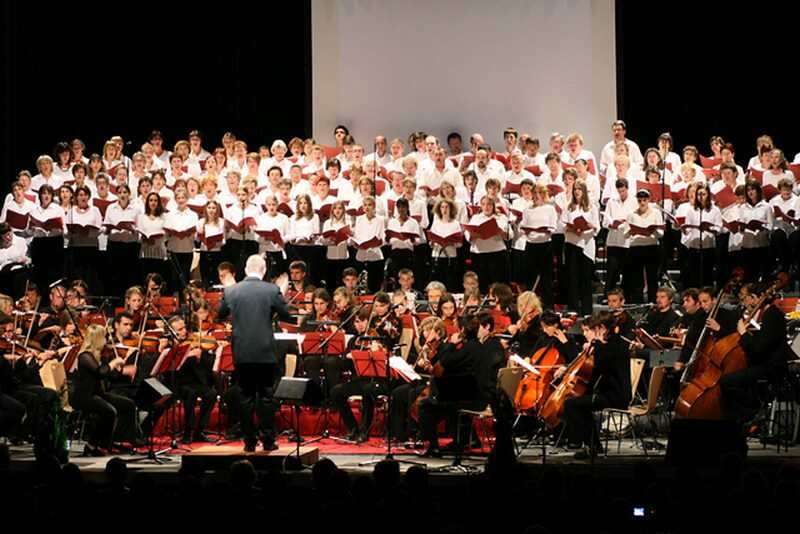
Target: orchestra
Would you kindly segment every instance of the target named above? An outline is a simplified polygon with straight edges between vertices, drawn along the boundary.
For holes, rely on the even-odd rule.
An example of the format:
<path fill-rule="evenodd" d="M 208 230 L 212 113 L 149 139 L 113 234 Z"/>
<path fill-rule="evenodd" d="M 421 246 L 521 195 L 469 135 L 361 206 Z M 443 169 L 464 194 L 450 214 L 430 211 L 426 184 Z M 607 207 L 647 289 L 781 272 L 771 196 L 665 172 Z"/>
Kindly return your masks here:
<path fill-rule="evenodd" d="M 628 359 L 670 349 L 678 354 L 671 366 L 676 417 L 695 417 L 698 412 L 745 423 L 762 407 L 753 392 L 755 382 L 786 374 L 788 329 L 775 284 L 795 287 L 800 229 L 800 173 L 770 144 L 744 168 L 736 164 L 732 145 L 717 142 L 721 159 L 708 167 L 694 146 L 685 147 L 682 163 L 667 133 L 643 154 L 625 135 L 624 123 L 616 121 L 599 163 L 578 134 L 552 136 L 549 154 L 538 153 L 539 140 L 508 129 L 503 153 L 495 152 L 476 134 L 468 151 L 451 154 L 432 136 L 422 136 L 407 155 L 399 138 L 370 156 L 354 141 L 336 149 L 316 144 L 274 142 L 265 157 L 238 141 L 199 160 L 198 131 L 169 154 L 158 131 L 129 159 L 114 141 L 84 164 L 82 143 L 63 144 L 53 155 L 38 158 L 35 178 L 19 173 L 0 213 L 0 283 L 4 357 L 0 387 L 0 434 L 33 441 L 52 420 L 46 408 L 63 401 L 38 378 L 45 361 L 65 366 L 71 407 L 88 416 L 87 456 L 142 445 L 144 437 L 160 432 L 179 434 L 185 443 L 209 442 L 211 412 L 218 402 L 230 426 L 242 425 L 248 449 L 253 447 L 252 409 L 268 414 L 259 396 L 284 374 L 307 377 L 323 389 L 323 407 L 339 412 L 345 437 L 356 444 L 370 440 L 381 398 L 389 400 L 388 435 L 399 444 L 425 448 L 429 457 L 468 446 L 455 420 L 458 409 L 504 409 L 495 378 L 502 367 L 523 366 L 524 381 L 513 410 L 537 419 L 547 429 L 565 428 L 568 443 L 586 457 L 601 449 L 593 414 L 607 407 L 625 408 L 631 400 Z M 272 345 L 276 367 L 237 367 L 237 320 L 231 320 L 229 291 L 243 282 L 252 256 L 264 259 L 266 281 L 276 283 L 287 314 L 256 318 L 280 334 Z M 730 342 L 737 361 L 708 383 L 707 358 Z M 467 376 L 475 378 L 477 394 L 455 401 L 440 396 L 440 386 Z M 174 401 L 155 405 L 140 394 L 149 378 L 161 379 L 174 393 Z M 438 427 L 443 419 L 454 441 L 441 448 Z M 265 448 L 274 446 L 274 421 L 265 426 Z M 246 368 L 261 374 L 256 382 L 244 374 Z M 170 410 L 182 412 L 182 417 L 162 417 Z M 360 419 L 352 410 L 358 396 Z M 398 356 L 406 366 L 389 365 Z"/>

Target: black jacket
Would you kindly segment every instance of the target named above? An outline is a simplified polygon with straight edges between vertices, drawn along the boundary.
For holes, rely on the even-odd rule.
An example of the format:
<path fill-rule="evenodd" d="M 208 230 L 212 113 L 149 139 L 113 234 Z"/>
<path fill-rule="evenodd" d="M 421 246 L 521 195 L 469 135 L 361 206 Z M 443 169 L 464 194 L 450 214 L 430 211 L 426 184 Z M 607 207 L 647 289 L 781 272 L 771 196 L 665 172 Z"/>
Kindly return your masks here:
<path fill-rule="evenodd" d="M 612 408 L 626 408 L 630 403 L 632 397 L 631 384 L 630 360 L 627 342 L 624 342 L 618 335 L 611 335 L 605 344 L 596 341 L 594 345 L 594 365 L 593 380 L 595 392 L 606 397 Z"/>
<path fill-rule="evenodd" d="M 772 305 L 765 310 L 760 318 L 760 330 L 746 332 L 741 338 L 741 345 L 747 355 L 750 365 L 759 365 L 780 366 L 785 365 L 787 360 L 786 321 L 783 313 L 776 306 Z"/>

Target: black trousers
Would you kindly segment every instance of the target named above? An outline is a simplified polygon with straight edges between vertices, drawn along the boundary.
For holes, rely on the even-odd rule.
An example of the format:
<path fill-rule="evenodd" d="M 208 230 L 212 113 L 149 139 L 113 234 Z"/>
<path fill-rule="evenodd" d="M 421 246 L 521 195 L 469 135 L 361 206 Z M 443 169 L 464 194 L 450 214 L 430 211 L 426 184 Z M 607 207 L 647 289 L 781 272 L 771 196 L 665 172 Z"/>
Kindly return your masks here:
<path fill-rule="evenodd" d="M 766 280 L 771 273 L 772 263 L 770 260 L 770 247 L 757 247 L 755 248 L 744 248 L 741 250 L 745 269 L 745 281 L 751 281 Z"/>
<path fill-rule="evenodd" d="M 109 393 L 86 398 L 78 397 L 73 399 L 72 403 L 74 407 L 82 411 L 86 415 L 94 416 L 94 423 L 90 428 L 88 441 L 90 445 L 106 448 L 110 448 L 112 441 L 125 442 L 130 442 L 136 439 L 136 405 L 132 400 L 126 397 Z"/>
<path fill-rule="evenodd" d="M 268 252 L 265 253 L 265 260 L 267 264 L 267 277 L 271 280 L 283 273 L 288 272 L 288 262 L 283 252 Z"/>
<path fill-rule="evenodd" d="M 229 262 L 233 263 L 236 269 L 236 276 L 237 280 L 242 280 L 245 276 L 244 269 L 248 256 L 258 253 L 258 242 L 251 240 L 228 239 L 224 247 L 224 255 Z"/>
<path fill-rule="evenodd" d="M 347 429 L 351 432 L 357 429 L 365 435 L 369 432 L 374 416 L 375 401 L 379 395 L 387 394 L 387 389 L 383 380 L 364 377 L 360 377 L 346 383 L 341 383 L 331 389 L 331 400 L 336 407 Z M 361 422 L 359 427 L 351 408 L 348 399 L 356 394 L 362 396 L 361 413 Z"/>
<path fill-rule="evenodd" d="M 766 365 L 752 365 L 742 370 L 725 375 L 719 381 L 722 397 L 722 403 L 725 416 L 730 419 L 742 422 L 755 416 L 760 407 L 756 390 L 756 383 L 760 380 L 772 378 L 777 374 L 774 369 Z"/>
<path fill-rule="evenodd" d="M 44 288 L 48 287 L 50 283 L 54 282 L 64 276 L 64 267 L 65 253 L 63 236 L 33 238 L 31 242 L 30 247 L 31 260 L 33 265 L 33 280 L 44 294 Z M 137 265 L 134 258 L 134 266 Z"/>
<path fill-rule="evenodd" d="M 289 257 L 292 261 L 297 260 L 303 261 L 306 265 L 307 269 L 307 280 L 313 285 L 318 286 L 325 275 L 323 263 L 325 256 L 325 248 L 320 246 L 287 245 L 287 252 Z"/>
<path fill-rule="evenodd" d="M 564 403 L 562 422 L 566 424 L 566 432 L 570 443 L 593 446 L 599 444 L 599 429 L 594 419 L 593 412 L 609 407 L 610 403 L 607 398 L 599 394 L 589 394 L 584 396 L 569 398 Z"/>
<path fill-rule="evenodd" d="M 326 272 L 325 278 L 327 287 L 332 290 L 342 285 L 342 271 L 351 265 L 351 261 L 349 259 L 337 260 L 328 259 L 326 258 L 324 263 Z"/>
<path fill-rule="evenodd" d="M 184 438 L 189 438 L 194 435 L 198 434 L 207 428 L 213 408 L 217 398 L 217 393 L 213 387 L 203 384 L 183 384 L 178 386 L 178 393 L 183 403 L 184 413 Z M 195 424 L 195 409 L 198 403 L 198 399 L 200 404 L 199 417 Z"/>
<path fill-rule="evenodd" d="M 771 235 L 771 254 L 773 259 L 781 270 L 788 270 L 793 266 L 797 266 L 798 258 L 800 254 L 800 231 L 796 230 L 787 236 L 785 232 L 781 230 L 774 230 Z"/>
<path fill-rule="evenodd" d="M 342 382 L 342 375 L 344 371 L 352 370 L 352 365 L 351 361 L 337 355 L 311 355 L 304 355 L 302 359 L 303 367 L 306 377 L 316 382 L 321 384 L 321 371 L 324 370 L 324 374 L 326 387 L 323 391 L 325 398 L 330 398 L 331 389 Z"/>
<path fill-rule="evenodd" d="M 258 416 L 259 420 L 260 439 L 266 444 L 275 442 L 275 425 L 274 420 L 276 409 L 273 399 L 273 389 L 277 367 L 276 363 L 252 363 L 248 364 L 236 364 L 235 379 L 241 391 L 241 423 L 246 446 L 254 446 L 257 440 L 254 423 L 254 410 Z"/>
<path fill-rule="evenodd" d="M 108 247 L 107 254 L 109 262 L 108 269 L 108 290 L 110 295 L 120 296 L 124 294 L 127 289 L 132 286 L 141 284 L 143 280 L 140 276 L 137 259 L 139 255 L 140 245 L 137 241 L 130 243 L 124 242 L 108 241 Z"/>
<path fill-rule="evenodd" d="M 714 256 L 715 251 L 711 248 L 700 249 L 694 248 L 688 248 L 688 260 L 687 287 L 701 288 L 705 286 L 713 284 Z"/>
<path fill-rule="evenodd" d="M 542 303 L 546 309 L 552 309 L 554 303 L 553 284 L 553 261 L 552 246 L 550 242 L 544 243 L 527 243 L 523 256 L 523 261 L 521 267 L 523 274 L 521 278 L 524 286 L 532 289 L 538 277 L 538 285 L 535 292 L 542 297 Z"/>
<path fill-rule="evenodd" d="M 715 259 L 717 268 L 716 273 L 716 279 L 717 287 L 724 287 L 724 286 L 730 278 L 731 269 L 730 255 L 728 250 L 730 237 L 730 233 L 721 233 L 716 236 L 715 245 Z"/>
<path fill-rule="evenodd" d="M 630 266 L 631 285 L 630 294 L 631 303 L 642 303 L 643 290 L 646 282 L 647 288 L 647 302 L 654 303 L 658 286 L 658 278 L 660 267 L 659 262 L 660 252 L 658 245 L 644 246 L 631 247 L 628 251 L 628 262 Z"/>
<path fill-rule="evenodd" d="M 486 403 L 477 402 L 462 406 L 448 402 L 440 402 L 433 396 L 421 400 L 419 406 L 419 416 L 421 433 L 424 441 L 428 442 L 430 448 L 439 448 L 437 427 L 440 421 L 448 420 L 448 427 L 457 429 L 454 437 L 456 446 L 461 447 L 469 434 L 469 418 L 456 421 L 459 408 L 479 410 L 486 407 Z"/>
<path fill-rule="evenodd" d="M 630 281 L 628 255 L 628 248 L 624 247 L 610 246 L 606 246 L 606 282 L 605 287 L 606 293 L 612 289 L 618 288 L 622 284 L 623 291 L 627 297 L 630 292 Z"/>
<path fill-rule="evenodd" d="M 26 384 L 21 386 L 14 392 L 13 397 L 24 405 L 26 413 L 26 418 L 20 430 L 25 436 L 33 436 L 36 442 L 37 435 L 49 435 L 53 431 L 54 423 L 52 420 L 52 406 L 56 403 L 60 404 L 57 391 L 37 385 Z"/>
<path fill-rule="evenodd" d="M 169 280 L 168 271 L 168 266 L 166 260 L 145 258 L 139 258 L 140 279 L 143 283 L 148 274 L 155 273 L 160 275 L 164 281 Z"/>
<path fill-rule="evenodd" d="M 565 266 L 569 274 L 567 281 L 571 284 L 569 294 L 569 307 L 574 310 L 583 315 L 591 315 L 593 306 L 592 299 L 592 278 L 594 265 L 591 259 L 585 256 L 582 248 L 566 242 L 564 246 L 565 256 Z"/>
<path fill-rule="evenodd" d="M 13 437 L 17 436 L 20 427 L 26 412 L 25 405 L 9 395 L 0 394 L 0 436 L 8 436 Z"/>
<path fill-rule="evenodd" d="M 506 282 L 507 264 L 507 251 L 502 251 L 487 253 L 471 253 L 473 267 L 479 278 L 479 285 L 482 293 L 486 293 L 490 285 L 496 282 Z"/>
<path fill-rule="evenodd" d="M 391 249 L 389 255 L 391 259 L 391 265 L 389 275 L 397 280 L 398 272 L 402 269 L 410 269 L 416 273 L 417 271 L 415 263 L 416 253 L 414 250 L 402 249 Z"/>
<path fill-rule="evenodd" d="M 448 291 L 457 292 L 462 291 L 463 273 L 464 263 L 458 256 L 450 258 L 444 257 L 431 257 L 430 279 L 426 281 L 438 281 L 444 283 Z M 417 280 L 415 275 L 415 281 Z"/>
<path fill-rule="evenodd" d="M 220 283 L 217 269 L 218 265 L 223 261 L 224 256 L 222 251 L 200 251 L 200 268 L 203 285 L 206 289 L 210 289 L 212 286 Z"/>
<path fill-rule="evenodd" d="M 179 292 L 183 290 L 190 280 L 190 273 L 193 253 L 188 253 L 168 252 L 170 265 L 169 264 L 170 274 L 169 280 L 170 286 L 170 292 Z"/>
<path fill-rule="evenodd" d="M 391 428 L 392 436 L 400 442 L 404 442 L 409 439 L 411 433 L 416 431 L 416 423 L 410 416 L 410 410 L 416 399 L 426 386 L 424 381 L 403 384 L 394 388 L 392 392 L 391 407 Z"/>
<path fill-rule="evenodd" d="M 432 249 L 428 243 L 420 243 L 414 247 L 412 264 L 409 266 L 413 271 L 415 275 L 415 289 L 422 291 L 427 281 L 431 280 L 432 260 Z"/>
<path fill-rule="evenodd" d="M 566 271 L 564 262 L 565 256 L 564 252 L 565 238 L 563 233 L 552 235 L 551 239 L 553 256 L 555 257 L 555 272 L 554 276 L 556 281 L 555 286 L 555 301 L 560 304 L 564 304 L 568 302 L 570 282 Z"/>
<path fill-rule="evenodd" d="M 81 279 L 87 283 L 92 293 L 96 293 L 98 288 L 99 279 L 98 274 L 98 257 L 99 252 L 97 247 L 70 247 L 69 251 L 70 255 L 70 269 L 68 274 L 72 280 Z"/>

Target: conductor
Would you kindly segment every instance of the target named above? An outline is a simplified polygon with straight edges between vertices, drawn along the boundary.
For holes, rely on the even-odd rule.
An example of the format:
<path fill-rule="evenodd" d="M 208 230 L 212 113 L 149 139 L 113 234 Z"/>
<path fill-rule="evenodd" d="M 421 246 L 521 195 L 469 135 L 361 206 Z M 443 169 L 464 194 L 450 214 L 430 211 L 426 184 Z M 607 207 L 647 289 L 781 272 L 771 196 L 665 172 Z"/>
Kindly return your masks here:
<path fill-rule="evenodd" d="M 275 407 L 272 399 L 277 367 L 272 321 L 273 313 L 277 313 L 280 319 L 289 320 L 290 316 L 285 302 L 277 286 L 263 280 L 266 270 L 265 260 L 261 256 L 251 255 L 247 260 L 245 268 L 246 277 L 240 282 L 225 289 L 218 316 L 223 320 L 230 314 L 233 328 L 231 345 L 233 353 L 236 378 L 241 389 L 242 428 L 244 433 L 245 452 L 255 452 L 256 440 L 253 419 L 254 407 L 258 415 L 261 440 L 265 451 L 276 450 L 274 422 Z"/>

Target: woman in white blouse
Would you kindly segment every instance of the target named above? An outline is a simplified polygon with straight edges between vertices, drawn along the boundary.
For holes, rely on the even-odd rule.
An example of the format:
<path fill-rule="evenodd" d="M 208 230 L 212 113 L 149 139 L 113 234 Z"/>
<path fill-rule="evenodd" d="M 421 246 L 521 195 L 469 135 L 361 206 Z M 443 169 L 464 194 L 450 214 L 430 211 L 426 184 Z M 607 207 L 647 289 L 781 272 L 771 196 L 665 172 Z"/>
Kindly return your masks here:
<path fill-rule="evenodd" d="M 326 281 L 329 288 L 337 287 L 340 283 L 342 271 L 350 264 L 349 259 L 348 242 L 347 238 L 336 244 L 334 240 L 330 238 L 323 238 L 326 248 L 325 260 L 326 268 Z M 323 225 L 322 233 L 339 231 L 343 228 L 349 228 L 350 226 L 346 215 L 345 204 L 340 199 L 331 203 L 330 216 Z"/>
<path fill-rule="evenodd" d="M 452 199 L 444 197 L 439 199 L 433 209 L 433 222 L 429 231 L 429 241 L 432 257 L 431 279 L 443 282 L 447 288 L 456 288 L 458 283 L 462 276 L 463 266 L 459 253 L 463 243 L 463 233 L 461 225 L 456 215 L 457 207 Z M 451 238 L 448 242 L 447 237 L 456 236 Z"/>
<path fill-rule="evenodd" d="M 510 225 L 506 217 L 496 212 L 495 202 L 485 195 L 480 201 L 481 211 L 473 216 L 469 222 L 469 226 L 479 226 L 494 219 L 499 230 L 490 235 L 486 235 L 485 239 L 478 236 L 469 231 L 465 232 L 467 239 L 471 244 L 470 249 L 473 268 L 479 276 L 479 282 L 482 292 L 486 292 L 491 284 L 507 280 L 508 276 L 508 266 L 507 249 L 505 240 L 510 230 Z"/>
<path fill-rule="evenodd" d="M 30 257 L 34 267 L 35 281 L 38 287 L 43 288 L 64 276 L 64 235 L 65 231 L 64 212 L 59 205 L 54 202 L 54 190 L 48 185 L 44 185 L 39 188 L 39 204 L 30 211 L 28 233 L 32 238 L 30 245 Z"/>
<path fill-rule="evenodd" d="M 165 220 L 165 230 L 168 236 L 167 248 L 172 261 L 171 272 L 171 292 L 180 291 L 188 284 L 193 256 L 194 244 L 198 221 L 197 214 L 188 207 L 188 194 L 185 188 L 177 188 L 175 194 L 176 208 L 167 213 Z"/>
<path fill-rule="evenodd" d="M 394 275 L 402 269 L 414 269 L 415 245 L 420 242 L 421 234 L 420 224 L 414 219 L 410 217 L 408 198 L 399 198 L 395 204 L 395 215 L 388 220 L 387 227 L 387 239 L 390 250 L 389 254 L 391 259 L 391 273 Z M 393 234 L 389 235 L 390 230 Z"/>
<path fill-rule="evenodd" d="M 800 198 L 792 193 L 793 183 L 790 179 L 783 179 L 777 183 L 779 194 L 770 201 L 770 207 L 773 213 L 774 222 L 771 237 L 772 257 L 778 260 L 778 269 L 782 271 L 796 271 L 798 258 L 800 254 L 800 230 L 797 223 L 790 221 L 800 219 Z"/>
<path fill-rule="evenodd" d="M 583 180 L 577 180 L 572 187 L 572 193 L 570 201 L 562 215 L 562 220 L 565 225 L 564 266 L 568 277 L 564 282 L 569 284 L 569 294 L 568 301 L 569 307 L 583 315 L 590 315 L 592 311 L 592 288 L 591 288 L 596 250 L 595 237 L 599 229 L 599 217 L 596 209 L 590 206 L 587 187 Z"/>
<path fill-rule="evenodd" d="M 747 281 L 756 281 L 770 274 L 773 263 L 770 259 L 770 240 L 769 231 L 773 223 L 773 211 L 769 204 L 764 200 L 762 187 L 758 182 L 750 180 L 745 184 L 745 192 L 746 202 L 740 208 L 742 222 L 744 226 L 743 233 L 742 249 L 745 271 L 745 277 Z"/>
<path fill-rule="evenodd" d="M 24 187 L 20 181 L 17 181 L 12 184 L 10 195 L 6 197 L 0 216 L 0 222 L 7 222 L 17 235 L 21 235 L 27 230 L 30 214 L 35 206 L 35 203 L 26 198 Z"/>
<path fill-rule="evenodd" d="M 200 243 L 200 269 L 204 286 L 209 290 L 217 281 L 217 267 L 223 260 L 222 248 L 225 242 L 225 228 L 221 205 L 214 200 L 206 202 L 203 211 L 203 215 L 197 224 L 197 236 Z"/>
<path fill-rule="evenodd" d="M 290 234 L 290 220 L 285 214 L 278 212 L 278 201 L 274 195 L 270 195 L 265 198 L 264 208 L 265 212 L 257 216 L 255 231 L 259 238 L 259 254 L 265 254 L 269 279 L 273 279 L 288 270 L 288 263 L 284 240 Z M 273 235 L 276 231 L 281 239 Z"/>
<path fill-rule="evenodd" d="M 380 289 L 382 282 L 382 274 L 384 257 L 381 248 L 385 239 L 385 219 L 377 215 L 375 199 L 371 197 L 365 197 L 362 202 L 364 214 L 356 217 L 351 241 L 357 250 L 355 258 L 359 265 L 360 270 L 366 270 L 368 274 L 368 287 L 370 292 L 375 292 Z"/>
<path fill-rule="evenodd" d="M 641 303 L 646 280 L 647 286 L 647 302 L 654 303 L 658 286 L 658 276 L 660 265 L 659 239 L 663 238 L 664 230 L 663 218 L 660 212 L 649 205 L 651 197 L 648 190 L 644 189 L 637 192 L 636 198 L 638 204 L 637 209 L 627 215 L 627 236 L 629 240 L 629 249 L 628 260 L 630 264 L 630 299 L 632 303 Z"/>
<path fill-rule="evenodd" d="M 90 288 L 96 288 L 98 279 L 98 254 L 99 246 L 98 237 L 102 227 L 102 215 L 97 207 L 90 205 L 91 193 L 87 186 L 77 188 L 75 193 L 76 203 L 70 210 L 66 220 L 69 243 L 69 249 L 72 269 L 68 272 L 72 273 L 73 278 L 82 279 L 88 283 Z"/>
<path fill-rule="evenodd" d="M 141 238 L 140 263 L 141 280 L 151 273 L 158 273 L 163 279 L 166 275 L 166 251 L 164 225 L 164 210 L 158 194 L 154 192 L 149 192 L 145 199 L 143 212 L 138 214 L 136 226 Z"/>
<path fill-rule="evenodd" d="M 139 236 L 136 230 L 136 222 L 140 211 L 131 204 L 131 191 L 128 185 L 123 184 L 117 186 L 117 202 L 109 205 L 105 213 L 104 222 L 105 231 L 108 237 L 108 243 L 107 247 L 110 267 L 108 277 L 110 285 L 108 289 L 112 295 L 120 295 L 128 288 L 139 283 L 138 259 L 140 250 Z"/>
<path fill-rule="evenodd" d="M 311 284 L 318 285 L 323 276 L 322 262 L 323 254 L 322 248 L 319 244 L 320 225 L 318 215 L 314 212 L 312 203 L 309 195 L 303 194 L 296 198 L 296 213 L 290 219 L 290 225 L 289 240 L 291 244 L 288 248 L 291 260 L 301 260 L 305 262 L 307 269 L 307 278 Z"/>
<path fill-rule="evenodd" d="M 519 184 L 519 195 L 511 203 L 509 214 L 509 218 L 512 222 L 514 233 L 511 251 L 511 262 L 512 280 L 520 286 L 527 289 L 531 287 L 535 278 L 529 276 L 530 272 L 526 263 L 526 258 L 525 251 L 527 244 L 527 237 L 525 232 L 521 230 L 521 224 L 525 211 L 533 207 L 534 187 L 534 183 L 532 179 L 525 178 Z"/>
<path fill-rule="evenodd" d="M 538 284 L 535 288 L 535 293 L 542 296 L 542 301 L 546 308 L 552 309 L 554 303 L 553 286 L 553 267 L 552 234 L 557 226 L 558 216 L 554 206 L 549 201 L 548 191 L 545 185 L 537 184 L 533 190 L 533 204 L 531 208 L 525 209 L 519 227 L 520 235 L 525 238 L 524 261 L 523 265 L 526 270 L 527 286 L 533 288 L 538 278 Z"/>
<path fill-rule="evenodd" d="M 712 204 L 709 188 L 705 183 L 699 183 L 695 191 L 695 198 L 692 209 L 687 211 L 685 221 L 683 225 L 683 231 L 686 236 L 686 246 L 688 250 L 688 262 L 687 287 L 702 287 L 713 284 L 714 255 L 716 236 L 722 227 L 722 217 L 718 208 Z"/>
<path fill-rule="evenodd" d="M 259 246 L 257 236 L 253 230 L 257 218 L 261 211 L 259 207 L 250 203 L 249 194 L 246 188 L 241 186 L 236 193 L 236 202 L 223 210 L 226 228 L 226 237 L 225 254 L 229 262 L 233 263 L 236 268 L 236 275 L 238 280 L 244 279 L 244 267 L 248 257 L 258 253 Z"/>

